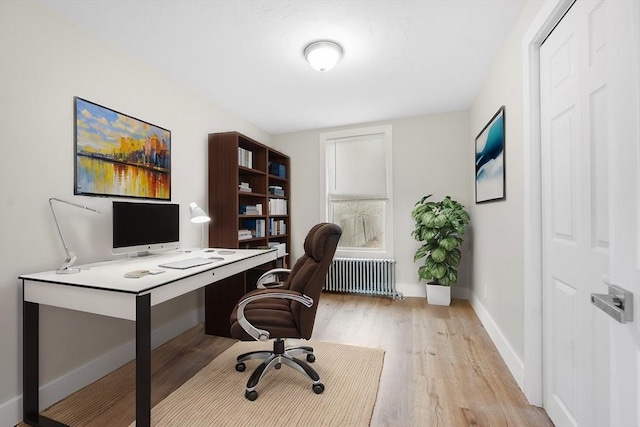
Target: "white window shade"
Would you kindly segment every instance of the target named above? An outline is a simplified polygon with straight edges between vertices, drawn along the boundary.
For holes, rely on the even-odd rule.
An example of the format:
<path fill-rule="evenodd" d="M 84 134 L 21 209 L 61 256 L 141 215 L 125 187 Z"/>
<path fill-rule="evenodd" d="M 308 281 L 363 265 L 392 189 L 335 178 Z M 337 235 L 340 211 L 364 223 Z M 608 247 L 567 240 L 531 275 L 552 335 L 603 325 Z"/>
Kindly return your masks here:
<path fill-rule="evenodd" d="M 363 198 L 378 199 L 387 198 L 385 143 L 385 134 L 372 134 L 353 137 L 332 139 L 327 141 L 326 148 L 328 191 L 330 197 L 339 199 L 346 198 Z"/>

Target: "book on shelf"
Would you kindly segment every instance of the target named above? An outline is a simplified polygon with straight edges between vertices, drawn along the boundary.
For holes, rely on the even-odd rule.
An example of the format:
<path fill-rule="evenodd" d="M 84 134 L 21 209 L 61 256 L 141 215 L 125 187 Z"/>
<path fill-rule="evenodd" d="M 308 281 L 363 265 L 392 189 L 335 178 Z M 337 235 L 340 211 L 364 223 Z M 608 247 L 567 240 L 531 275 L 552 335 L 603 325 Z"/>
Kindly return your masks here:
<path fill-rule="evenodd" d="M 252 190 L 249 183 L 243 182 L 242 181 L 239 185 L 239 191 L 250 192 L 252 192 Z"/>
<path fill-rule="evenodd" d="M 287 233 L 287 229 L 285 220 L 279 220 L 271 218 L 270 221 L 269 228 L 269 232 L 270 236 L 283 235 Z"/>
<path fill-rule="evenodd" d="M 252 155 L 253 153 L 249 150 L 243 149 L 245 148 L 238 147 L 238 164 L 243 167 L 252 168 Z"/>
<path fill-rule="evenodd" d="M 239 205 L 239 214 L 244 215 L 262 215 L 263 210 L 262 209 L 262 204 L 258 204 L 254 205 Z"/>
<path fill-rule="evenodd" d="M 238 240 L 242 240 L 249 239 L 253 238 L 253 236 L 250 229 L 241 229 L 239 230 L 238 231 Z"/>
<path fill-rule="evenodd" d="M 285 179 L 286 175 L 286 166 L 275 162 L 269 162 L 269 174 L 277 176 Z"/>
<path fill-rule="evenodd" d="M 266 236 L 266 220 L 262 219 L 244 219 L 241 224 L 244 228 L 241 230 L 248 230 L 250 236 L 258 238 Z"/>
<path fill-rule="evenodd" d="M 281 196 L 283 197 L 285 195 L 284 190 L 282 187 L 278 186 L 269 186 L 269 194 L 277 196 Z"/>
<path fill-rule="evenodd" d="M 269 199 L 269 214 L 272 215 L 287 215 L 287 200 L 283 199 Z"/>

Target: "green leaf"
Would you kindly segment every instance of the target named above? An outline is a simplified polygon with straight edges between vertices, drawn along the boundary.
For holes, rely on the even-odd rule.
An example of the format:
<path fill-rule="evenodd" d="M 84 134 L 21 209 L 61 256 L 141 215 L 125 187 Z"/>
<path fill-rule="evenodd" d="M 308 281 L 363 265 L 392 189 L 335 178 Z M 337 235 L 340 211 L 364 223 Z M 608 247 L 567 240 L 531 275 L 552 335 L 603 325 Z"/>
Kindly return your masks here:
<path fill-rule="evenodd" d="M 455 248 L 455 249 L 448 253 L 447 256 L 448 254 L 447 260 L 450 265 L 455 267 L 459 266 L 461 259 L 461 251 L 457 248 Z"/>
<path fill-rule="evenodd" d="M 459 243 L 458 242 L 456 238 L 452 236 L 448 236 L 440 240 L 439 245 L 441 247 L 445 249 L 446 251 L 450 251 L 457 247 Z"/>
<path fill-rule="evenodd" d="M 435 240 L 429 240 L 424 246 L 428 251 L 432 251 L 438 248 L 439 246 L 438 242 Z"/>
<path fill-rule="evenodd" d="M 431 252 L 431 256 L 434 261 L 438 263 L 441 263 L 445 261 L 447 255 L 447 251 L 443 248 L 442 247 L 438 247 Z"/>
<path fill-rule="evenodd" d="M 434 223 L 435 227 L 442 228 L 440 227 L 444 227 L 447 225 L 448 221 L 447 215 L 443 213 L 439 213 L 435 218 Z"/>
<path fill-rule="evenodd" d="M 420 199 L 420 201 L 416 203 L 420 204 L 424 204 L 427 199 L 433 195 L 431 194 L 424 196 Z"/>
<path fill-rule="evenodd" d="M 416 252 L 414 256 L 414 261 L 415 261 L 424 257 L 428 254 L 429 250 L 424 246 L 421 246 Z"/>
<path fill-rule="evenodd" d="M 443 265 L 439 264 L 437 266 L 429 271 L 433 278 L 440 280 L 446 276 L 447 274 L 447 267 Z"/>
<path fill-rule="evenodd" d="M 420 278 L 427 280 L 432 280 L 433 278 L 432 274 L 431 274 L 429 269 L 425 266 L 424 265 L 420 267 L 419 266 L 418 273 Z"/>
<path fill-rule="evenodd" d="M 430 227 L 431 228 L 435 227 L 435 222 L 437 217 L 434 213 L 434 212 L 429 211 L 424 213 L 421 217 L 421 221 L 426 227 Z"/>
<path fill-rule="evenodd" d="M 429 241 L 435 238 L 437 234 L 437 231 L 426 227 L 422 229 L 422 236 L 421 236 L 423 241 Z"/>
<path fill-rule="evenodd" d="M 416 205 L 413 209 L 411 215 L 413 219 L 417 222 L 419 222 L 419 219 L 424 212 L 428 209 L 428 207 L 424 205 Z"/>
<path fill-rule="evenodd" d="M 426 258 L 425 264 L 426 268 L 430 270 L 434 269 L 434 268 L 439 265 L 433 260 L 431 256 L 430 256 Z"/>
<path fill-rule="evenodd" d="M 458 272 L 454 269 L 452 268 L 448 270 L 447 278 L 450 282 L 451 283 L 449 284 L 456 283 L 458 279 Z"/>

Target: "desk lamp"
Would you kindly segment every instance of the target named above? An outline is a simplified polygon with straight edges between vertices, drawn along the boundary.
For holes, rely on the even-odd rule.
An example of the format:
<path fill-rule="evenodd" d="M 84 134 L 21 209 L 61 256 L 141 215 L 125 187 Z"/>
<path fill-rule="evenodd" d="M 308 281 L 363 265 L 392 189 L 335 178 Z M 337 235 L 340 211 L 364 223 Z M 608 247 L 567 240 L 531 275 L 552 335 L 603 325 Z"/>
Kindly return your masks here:
<path fill-rule="evenodd" d="M 192 223 L 201 224 L 201 237 L 200 248 L 203 249 L 204 235 L 204 223 L 209 222 L 211 219 L 195 202 L 191 202 L 190 205 L 191 215 L 191 219 L 190 219 Z"/>
<path fill-rule="evenodd" d="M 70 202 L 55 198 L 50 198 L 49 202 L 56 226 L 65 250 L 67 256 L 65 261 L 56 271 L 57 274 L 69 274 L 81 272 L 79 268 L 70 268 L 72 264 L 77 260 L 76 255 L 70 251 L 65 240 L 58 221 L 53 205 L 54 201 L 66 204 L 98 213 L 102 213 L 100 211 L 89 207 Z"/>

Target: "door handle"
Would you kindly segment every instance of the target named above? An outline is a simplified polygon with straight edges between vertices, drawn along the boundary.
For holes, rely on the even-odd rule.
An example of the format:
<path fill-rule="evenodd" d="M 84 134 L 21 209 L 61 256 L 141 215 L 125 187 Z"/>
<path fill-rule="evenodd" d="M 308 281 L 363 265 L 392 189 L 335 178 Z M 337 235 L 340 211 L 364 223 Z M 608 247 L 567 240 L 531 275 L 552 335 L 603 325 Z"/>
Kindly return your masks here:
<path fill-rule="evenodd" d="M 591 301 L 596 307 L 600 309 L 620 323 L 625 323 L 633 321 L 633 293 L 615 285 L 609 284 L 607 278 L 605 281 L 609 288 L 608 294 L 601 294 L 591 293 Z"/>

